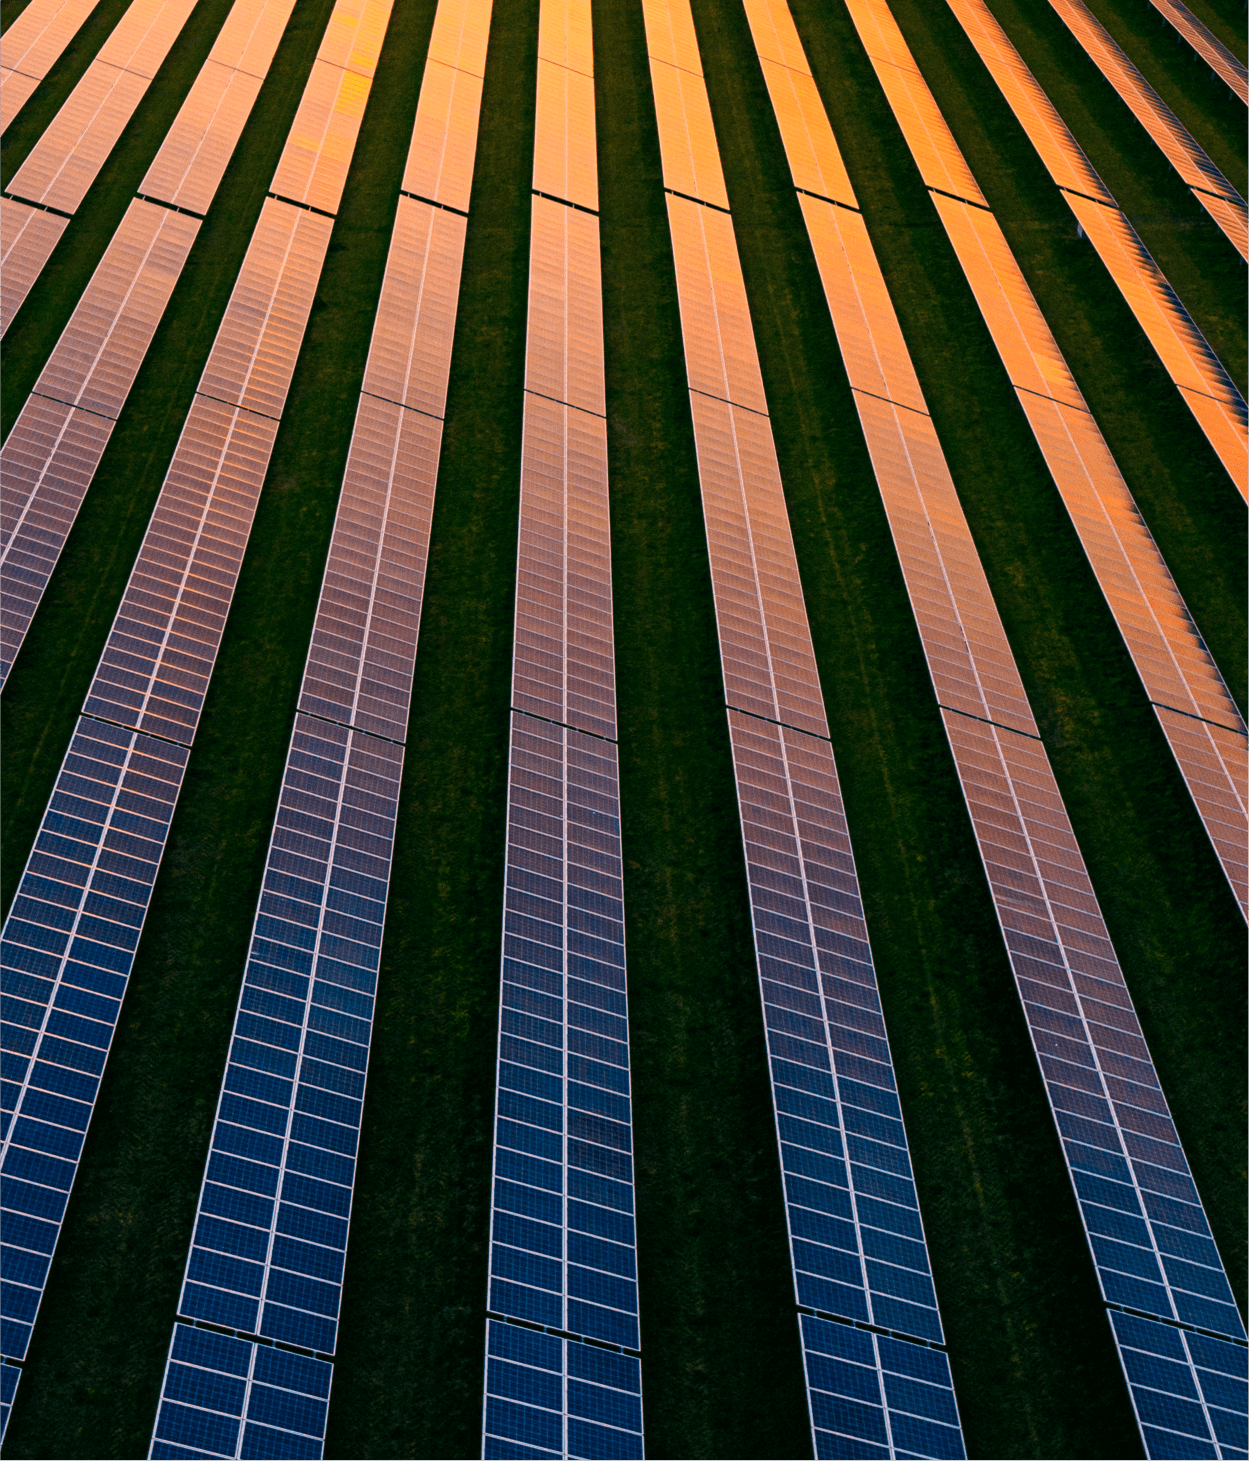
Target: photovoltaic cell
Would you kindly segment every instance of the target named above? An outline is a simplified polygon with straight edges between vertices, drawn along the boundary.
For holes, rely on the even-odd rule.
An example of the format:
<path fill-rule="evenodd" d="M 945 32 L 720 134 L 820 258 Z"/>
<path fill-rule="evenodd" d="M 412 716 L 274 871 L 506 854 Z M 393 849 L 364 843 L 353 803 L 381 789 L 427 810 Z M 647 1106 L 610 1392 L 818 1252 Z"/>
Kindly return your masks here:
<path fill-rule="evenodd" d="M 145 200 L 155 198 L 198 213 L 206 212 L 245 124 L 292 8 L 293 0 L 236 0 L 205 64 L 131 204 L 0 453 L 4 495 L 0 541 L 0 575 L 5 603 L 0 621 L 0 684 L 13 662 L 197 234 L 200 220 Z M 235 68 L 234 62 L 256 67 L 258 75 Z"/>
<path fill-rule="evenodd" d="M 25 1354 L 218 647 L 330 233 L 331 219 L 270 200 L 266 204 L 227 308 L 3 934 L 5 984 L 15 1014 L 4 1022 L 5 1049 L 16 1058 L 3 1150 L 5 1255 L 12 1249 L 22 1278 L 5 1290 L 3 1352 L 14 1359 Z M 312 1128 L 287 1142 L 311 1154 L 281 1157 L 282 1184 L 270 1194 L 274 1225 L 290 1243 L 266 1259 L 263 1324 L 304 1336 L 332 1322 L 322 1280 L 299 1268 L 297 1246 L 332 1248 L 344 1184 Z M 342 1028 L 326 1029 L 334 998 L 313 987 L 300 1029 L 299 1066 L 289 1076 L 310 1120 L 344 1123 L 317 1107 L 355 1099 L 346 1088 L 363 1079 L 354 1014 L 343 1012 Z M 394 816 L 394 790 L 384 768 L 392 747 L 340 756 L 332 846 L 387 837 L 385 818 Z M 331 856 L 318 940 L 339 950 L 343 972 L 354 968 L 348 946 L 358 947 L 360 967 L 376 969 L 365 919 L 335 901 L 361 894 L 334 886 Z M 254 1228 L 265 1195 L 223 1181 L 234 1205 L 222 1219 Z M 317 800 L 319 765 L 309 771 L 313 789 L 288 788 L 289 798 Z M 290 970 L 280 932 L 270 940 L 275 970 Z M 214 1259 L 213 1274 L 240 1273 L 243 1256 Z M 221 1155 L 229 1175 L 245 1174 L 246 1153 Z M 263 1028 L 282 1046 L 281 1014 Z"/>
<path fill-rule="evenodd" d="M 0 38 L 0 133 L 4 130 L 57 60 L 94 8 L 94 0 L 32 0 Z"/>
<path fill-rule="evenodd" d="M 0 197 L 0 335 L 6 331 L 68 224 L 69 219 L 59 214 L 32 207 L 7 197 Z"/>
<path fill-rule="evenodd" d="M 540 10 L 534 173 L 533 197 L 509 772 L 508 828 L 483 1437 L 483 1456 L 642 1457 L 641 1369 L 640 1346 L 616 728 L 599 235 L 597 204 L 590 11 L 588 0 L 543 0 Z"/>
<path fill-rule="evenodd" d="M 1105 29 L 1082 0 L 1051 0 L 1054 9 L 1112 86 L 1243 257 L 1249 259 L 1245 201 L 1235 189 Z"/>
<path fill-rule="evenodd" d="M 331 1364 L 264 1348 L 263 1339 L 329 1356 L 334 1353 L 364 1089 L 426 562 L 465 226 L 456 215 L 401 196 L 317 612 L 183 1286 L 151 1455 L 322 1455 Z M 263 1369 L 274 1354 L 306 1366 L 286 1388 L 310 1398 L 255 1391 L 259 1382 L 282 1385 Z M 465 23 L 460 6 L 442 4 L 435 22 L 435 37 L 448 18 Z M 246 1337 L 221 1340 L 180 1320 L 219 1326 Z M 338 31 L 338 52 L 361 61 Z M 206 1342 L 211 1347 L 199 1359 L 185 1351 Z M 468 19 L 490 18 L 488 0 Z"/>
<path fill-rule="evenodd" d="M 561 1458 L 642 1458 L 643 1452 L 640 1362 L 636 1358 L 490 1319 L 487 1324 L 483 1457 L 488 1458 L 542 1457 Z"/>
<path fill-rule="evenodd" d="M 1244 723 L 1013 256 L 992 212 L 944 195 L 940 173 L 930 167 L 934 125 L 941 127 L 941 150 L 962 157 L 934 105 L 933 121 L 921 128 L 905 110 L 895 112 L 945 228 L 1100 585 L 1155 709 L 1242 911 L 1249 912 L 1243 852 L 1233 851 L 1231 843 L 1249 840 L 1249 819 L 1241 821 L 1247 785 L 1236 777 L 1243 760 Z M 855 0 L 851 12 L 888 95 L 898 57 L 910 54 L 883 0 Z M 1170 710 L 1211 720 L 1217 730 L 1217 746 L 1200 757 L 1200 772 L 1191 755 L 1181 755 Z M 811 231 L 831 308 L 843 287 L 827 225 Z M 1209 408 L 1208 431 L 1225 430 L 1233 402 L 1186 389 L 1185 398 L 1195 412 Z M 1116 210 L 1066 195 L 1105 223 Z M 1173 336 L 1176 355 L 1197 344 L 1181 330 Z M 1218 816 L 1211 816 L 1211 774 L 1220 782 Z M 877 53 L 884 49 L 894 60 L 877 64 Z M 1228 839 L 1228 825 L 1237 827 L 1238 838 Z M 817 212 L 803 201 L 809 222 Z"/>
<path fill-rule="evenodd" d="M 1072 134 L 983 0 L 949 0 L 950 6 L 1044 163 L 1178 389 L 1243 497 L 1249 495 L 1249 412 L 1242 396 L 1124 214 L 1118 208 Z"/>
<path fill-rule="evenodd" d="M 1249 105 L 1249 71 L 1197 18 L 1180 0 L 1151 0 L 1149 1 L 1241 101 Z"/>
<path fill-rule="evenodd" d="M 964 1456 L 947 1357 L 943 1337 L 862 906 L 731 221 L 728 215 L 670 195 L 669 211 L 730 731 L 785 1192 L 795 1290 L 800 1316 L 813 1435 L 817 1456 Z M 748 7 L 786 140 L 801 176 L 848 201 L 854 198 L 787 10 L 754 2 Z M 663 53 L 673 35 L 693 37 L 688 4 L 645 6 L 661 140 L 673 105 L 662 102 Z M 861 352 L 880 381 L 897 379 L 896 344 Z M 855 1325 L 897 1332 L 905 1343 Z"/>
<path fill-rule="evenodd" d="M 166 1363 L 159 1416 L 150 1455 L 155 1458 L 204 1457 L 291 1458 L 320 1457 L 332 1377 L 332 1366 L 324 1361 L 180 1324 L 176 1325 Z"/>

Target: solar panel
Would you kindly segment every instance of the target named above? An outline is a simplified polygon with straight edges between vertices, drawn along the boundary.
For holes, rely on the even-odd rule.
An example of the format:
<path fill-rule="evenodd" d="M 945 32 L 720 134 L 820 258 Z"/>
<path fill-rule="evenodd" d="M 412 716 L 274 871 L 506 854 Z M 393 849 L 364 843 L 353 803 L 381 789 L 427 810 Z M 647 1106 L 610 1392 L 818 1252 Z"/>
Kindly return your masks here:
<path fill-rule="evenodd" d="M 150 1455 L 321 1455 L 338 1317 L 403 755 L 440 446 L 447 378 L 465 231 L 463 218 L 401 197 L 391 244 L 258 906 Z M 318 1354 L 303 1400 L 244 1390 L 248 1365 L 258 1378 L 272 1351 L 265 1340 Z M 226 1348 L 195 1361 L 183 1351 L 204 1333 L 183 1320 L 233 1330 Z M 458 4 L 440 5 L 434 34 L 452 12 L 459 22 L 489 20 L 487 0 L 468 17 Z M 333 54 L 370 67 L 340 27 L 333 32 Z M 266 1420 L 285 1429 L 281 1435 L 251 1425 Z M 375 45 L 383 27 L 365 15 Z M 235 395 L 251 389 L 234 374 Z"/>
<path fill-rule="evenodd" d="M 643 1452 L 628 1030 L 616 728 L 599 236 L 590 19 L 587 0 L 542 0 L 539 45 L 509 773 L 507 849 L 483 1434 L 484 1456 L 641 1457 Z"/>
<path fill-rule="evenodd" d="M 1126 987 L 949 474 L 862 220 L 846 208 L 804 197 L 801 202 L 984 866 L 1092 1250 L 1150 1455 L 1223 1455 L 1150 1432 L 1149 1422 L 1172 1404 L 1155 1396 L 1138 1399 L 1118 1306 L 1145 1311 L 1169 1322 L 1145 1326 L 1179 1351 L 1189 1340 L 1186 1324 L 1243 1339 L 1242 1326 Z M 874 1388 L 852 1372 L 838 1393 L 842 1430 L 882 1446 L 894 1444 Z M 1191 736 L 1186 759 L 1200 766 L 1207 796 L 1227 821 L 1226 765 L 1208 738 Z M 1013 310 L 1004 291 L 990 320 L 1025 359 L 1039 314 Z M 936 198 L 943 217 L 957 216 L 972 235 L 1007 253 L 989 215 L 952 200 Z M 1080 429 L 1097 433 L 1086 411 L 1022 390 L 1024 404 L 1085 423 Z M 1209 1428 L 1195 1429 L 1195 1405 L 1169 1428 L 1210 1441 Z M 1212 665 L 1190 678 L 1209 697 L 1223 688 Z M 848 1408 L 855 1378 L 866 1388 L 874 1409 Z M 1038 362 L 1062 383 L 1062 360 L 1055 349 Z M 770 26 L 781 29 L 783 0 L 771 0 Z M 1195 668 L 1172 657 L 1176 684 Z M 1173 1383 L 1175 1394 L 1198 1394 L 1191 1378 Z M 1165 599 L 1154 606 L 1155 624 L 1168 617 Z M 1214 731 L 1192 715 L 1174 718 Z M 1171 614 L 1178 620 L 1183 608 L 1175 594 Z"/>
<path fill-rule="evenodd" d="M 669 197 L 668 207 L 773 1094 L 813 1437 L 817 1456 L 961 1456 L 965 1454 L 858 885 L 731 219 L 718 199 Z M 803 177 L 852 201 L 849 183 L 808 71 L 788 70 L 802 54 L 787 11 L 757 0 L 748 13 L 765 38 L 768 85 Z M 680 109 L 691 96 L 696 119 L 707 106 L 687 3 L 645 5 L 666 185 L 675 192 L 686 165 Z M 672 88 L 668 56 L 681 46 L 683 85 Z M 893 380 L 897 365 L 881 349 L 871 367 Z"/>
<path fill-rule="evenodd" d="M 639 1359 L 489 1318 L 486 1345 L 486 1385 L 483 1422 L 483 1457 L 493 1458 L 526 1456 L 560 1458 L 641 1458 L 644 1453 Z"/>
<path fill-rule="evenodd" d="M 4 487 L 0 559 L 4 606 L 0 629 L 0 684 L 7 676 L 48 581 L 197 234 L 201 220 L 148 200 L 153 199 L 201 214 L 207 210 L 245 124 L 293 6 L 293 0 L 236 0 L 194 85 L 66 327 L 0 453 Z M 257 68 L 257 74 L 235 68 L 234 62 Z"/>
<path fill-rule="evenodd" d="M 922 125 L 912 109 L 895 112 L 1047 464 L 1187 784 L 1241 909 L 1249 915 L 1242 848 L 1249 834 L 1245 781 L 1238 779 L 1245 725 L 1060 351 L 992 212 L 942 192 L 946 173 L 931 161 L 935 152 L 962 157 L 935 105 Z M 852 16 L 892 105 L 897 100 L 894 73 L 915 65 L 883 0 L 853 0 Z M 1173 711 L 1211 720 L 1220 749 L 1216 816 L 1211 813 L 1210 757 L 1181 754 Z M 810 229 L 819 208 L 802 199 L 831 308 L 840 305 L 845 271 L 832 240 L 849 225 L 824 223 Z M 1223 432 L 1225 456 L 1240 450 L 1235 400 L 1182 390 L 1192 410 L 1206 413 L 1207 433 Z M 1169 318 L 1176 355 L 1203 348 L 1205 342 L 1186 334 L 1177 315 Z M 1092 202 L 1080 205 L 1099 215 L 1099 230 L 1115 211 Z M 1131 268 L 1147 266 L 1112 229 L 1112 238 L 1132 256 Z M 915 85 L 927 90 L 917 71 L 910 70 Z"/>
<path fill-rule="evenodd" d="M 5 1252 L 16 1251 L 23 1276 L 5 1310 L 3 1354 L 24 1357 L 198 721 L 332 226 L 326 217 L 270 199 L 265 205 L 196 394 L 4 931 L 5 986 L 14 988 L 16 1018 L 5 1026 L 6 1047 L 18 1055 L 21 1072 L 5 1142 Z M 319 1146 L 312 1127 L 290 1142 L 308 1148 L 293 1162 L 283 1157 L 283 1186 L 273 1191 L 274 1223 L 290 1225 L 291 1262 L 269 1274 L 264 1323 L 306 1339 L 326 1333 L 325 1292 L 298 1262 L 298 1245 L 334 1231 L 344 1201 L 330 1128 Z M 336 1121 L 317 1106 L 356 1099 L 344 1090 L 364 1078 L 350 1014 L 314 988 L 304 1017 L 298 1087 L 310 1120 Z M 341 758 L 335 818 L 358 844 L 383 835 L 367 819 L 394 812 L 381 767 L 396 749 L 382 744 Z M 342 970 L 368 965 L 367 921 L 333 907 L 323 918 Z M 235 1206 L 255 1217 L 266 1197 L 239 1188 Z M 293 962 L 278 931 L 269 939 L 278 970 Z M 243 1259 L 230 1255 L 213 1272 L 244 1274 Z M 152 28 L 133 45 L 139 56 L 152 53 Z M 331 1032 L 326 1008 L 342 1012 L 342 1030 Z M 262 1014 L 278 1043 L 282 1021 Z M 327 909 L 341 897 L 328 875 Z M 293 803 L 316 793 L 290 786 Z M 334 44 L 347 42 L 340 25 Z"/>
<path fill-rule="evenodd" d="M 160 1409 L 150 1455 L 154 1458 L 203 1457 L 320 1457 L 332 1377 L 332 1365 L 322 1360 L 178 1323 L 175 1327 L 165 1369 Z"/>
<path fill-rule="evenodd" d="M 1249 105 L 1249 71 L 1180 0 L 1151 0 L 1149 1 L 1241 101 Z"/>
<path fill-rule="evenodd" d="M 1053 105 L 983 0 L 948 0 L 951 7 L 1107 269 L 1242 496 L 1249 497 L 1249 411 L 1236 386 L 1090 163 Z"/>
<path fill-rule="evenodd" d="M 7 1424 L 22 1373 L 20 1367 L 6 1363 L 0 1364 L 0 1441 L 2 1441 L 7 1428 Z"/>
<path fill-rule="evenodd" d="M 1249 259 L 1249 241 L 1246 237 L 1246 203 L 1082 0 L 1051 0 L 1051 4 L 1065 24 L 1202 204 L 1209 212 L 1244 258 Z"/>
<path fill-rule="evenodd" d="M 93 0 L 33 0 L 7 29 L 0 42 L 0 132 L 4 131 L 26 100 L 55 63 L 94 8 Z"/>

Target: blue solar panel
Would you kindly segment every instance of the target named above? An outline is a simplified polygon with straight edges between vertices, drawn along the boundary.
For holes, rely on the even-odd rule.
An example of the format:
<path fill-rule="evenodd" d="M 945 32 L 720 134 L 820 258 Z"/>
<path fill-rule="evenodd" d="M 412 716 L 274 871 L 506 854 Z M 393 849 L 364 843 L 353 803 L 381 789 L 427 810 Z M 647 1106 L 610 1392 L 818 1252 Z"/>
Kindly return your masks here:
<path fill-rule="evenodd" d="M 327 1354 L 334 1351 L 360 1120 L 402 756 L 399 746 L 300 714 L 292 739 L 179 1308 L 180 1315 Z"/>
<path fill-rule="evenodd" d="M 627 1034 L 615 745 L 517 712 L 512 719 L 512 772 L 502 984 L 489 1308 L 494 1312 L 636 1350 L 639 1342 Z"/>
<path fill-rule="evenodd" d="M 84 717 L 79 720 L 0 941 L 0 986 L 3 990 L 3 1161 L 0 1165 L 0 1229 L 4 1277 L 0 1287 L 0 1351 L 9 1358 L 24 1359 L 98 1089 L 188 757 L 186 748 Z"/>
<path fill-rule="evenodd" d="M 162 1394 L 150 1455 L 155 1458 L 194 1456 L 243 1458 L 321 1456 L 332 1374 L 330 1362 L 177 1323 L 166 1366 Z"/>
<path fill-rule="evenodd" d="M 1111 1309 L 1110 1317 L 1146 1449 L 1151 1458 L 1190 1457 L 1244 1457 L 1249 1449 L 1249 1350 L 1245 1346 Z"/>
<path fill-rule="evenodd" d="M 485 1458 L 535 1456 L 591 1458 L 642 1458 L 643 1438 L 640 1361 L 634 1357 L 493 1319 L 487 1322 L 486 1381 L 483 1427 Z"/>
<path fill-rule="evenodd" d="M 14 1398 L 20 1381 L 22 1370 L 15 1365 L 4 1363 L 0 1368 L 0 1441 L 2 1441 L 5 1433 Z"/>
<path fill-rule="evenodd" d="M 804 1314 L 800 1320 L 817 1457 L 887 1456 L 966 1457 L 946 1353 Z"/>

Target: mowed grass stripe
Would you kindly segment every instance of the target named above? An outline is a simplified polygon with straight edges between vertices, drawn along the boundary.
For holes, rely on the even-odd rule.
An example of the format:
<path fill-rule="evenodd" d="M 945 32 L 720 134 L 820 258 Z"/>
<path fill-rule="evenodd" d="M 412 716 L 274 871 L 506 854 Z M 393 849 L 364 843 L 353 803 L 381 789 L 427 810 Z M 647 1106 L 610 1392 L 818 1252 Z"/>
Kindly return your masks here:
<path fill-rule="evenodd" d="M 232 6 L 234 0 L 199 0 L 17 314 L 4 337 L 4 375 L 0 390 L 0 428 L 6 436 L 73 311 L 203 65 Z M 9 146 L 8 136 L 24 124 L 25 111 L 5 135 L 2 176 L 6 188 L 41 132 L 28 139 L 25 149 Z"/>
<path fill-rule="evenodd" d="M 145 1454 L 156 1404 L 292 720 L 354 417 L 434 8 L 430 0 L 393 16 L 288 402 L 118 1030 L 8 1440 L 12 1454 L 132 1456 Z M 259 207 L 332 3 L 304 10 L 303 44 L 278 60 L 297 63 L 290 108 L 262 100 L 253 119 L 275 143 L 256 188 Z M 244 186 L 231 194 L 237 207 L 250 196 Z M 210 342 L 220 309 L 206 325 Z M 169 358 L 155 351 L 155 369 Z"/>
<path fill-rule="evenodd" d="M 803 578 L 857 859 L 963 1423 L 972 1455 L 1136 1455 L 1134 1427 L 1083 1239 L 881 503 L 758 65 L 742 62 L 751 50 L 748 30 L 732 5 L 705 0 L 695 7 Z M 967 331 L 966 286 L 854 35 L 832 27 L 811 45 L 810 13 L 794 7 L 826 93 L 837 93 L 834 122 L 873 234 L 882 208 L 895 246 L 881 255 L 887 278 L 933 304 L 924 328 L 956 358 L 975 397 L 1015 408 L 987 335 Z M 1011 480 L 1003 462 L 982 451 L 978 471 Z M 1020 446 L 1032 444 L 1020 419 Z"/>
<path fill-rule="evenodd" d="M 1071 816 L 1234 1284 L 1243 1292 L 1244 1262 L 1240 1246 L 1243 1155 L 1240 1122 L 1243 1080 L 1238 1018 L 1242 1007 L 1243 925 L 1073 533 L 938 225 L 907 225 L 896 193 L 882 186 L 888 126 L 871 118 L 863 91 L 851 94 L 844 79 L 860 49 L 807 0 L 794 6 L 836 126 L 957 485 Z M 1050 287 L 1047 318 L 1097 311 L 1099 295 L 1069 276 L 1069 296 L 1059 304 L 1053 274 L 1062 234 L 1011 226 L 1006 231 L 1031 242 L 1045 264 L 1034 276 Z M 936 41 L 909 36 L 931 79 L 939 73 Z M 1148 462 L 1119 443 L 1117 450 L 1134 491 Z M 937 98 L 943 108 L 958 99 L 953 86 Z M 1048 260 L 1039 246 L 1054 244 Z"/>
<path fill-rule="evenodd" d="M 0 886 L 5 910 L 11 901 L 183 425 L 203 367 L 232 290 L 329 16 L 333 0 L 313 0 L 296 8 L 250 118 L 196 240 L 52 576 L 0 700 L 0 774 L 5 788 Z"/>

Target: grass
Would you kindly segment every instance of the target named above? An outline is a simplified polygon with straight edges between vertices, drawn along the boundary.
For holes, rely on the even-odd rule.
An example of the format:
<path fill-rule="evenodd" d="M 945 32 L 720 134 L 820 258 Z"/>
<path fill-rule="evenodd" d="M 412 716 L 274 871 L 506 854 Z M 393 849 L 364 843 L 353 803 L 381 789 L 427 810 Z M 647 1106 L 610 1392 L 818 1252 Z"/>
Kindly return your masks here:
<path fill-rule="evenodd" d="M 883 513 L 738 0 L 694 5 L 967 1434 L 973 1456 L 1137 1455 L 1138 1441 Z M 605 326 L 647 1443 L 652 1456 L 809 1456 L 759 1004 L 640 6 L 600 3 L 595 10 Z M 496 0 L 357 1179 L 327 1456 L 474 1456 L 478 1448 L 538 0 Z M 143 1454 L 159 1383 L 434 8 L 433 0 L 396 5 L 8 1439 L 14 1456 Z M 1212 1220 L 1237 1281 L 1242 924 L 849 18 L 815 0 L 794 7 Z M 4 897 L 7 904 L 158 490 L 330 7 L 301 3 L 0 704 L 5 714 Z M 936 6 L 903 22 L 1220 660 L 1234 669 L 1244 634 L 1238 518 L 1028 148 Z M 1137 124 L 1093 109 L 1108 148 Z M 55 339 L 40 310 L 18 322 Z"/>

